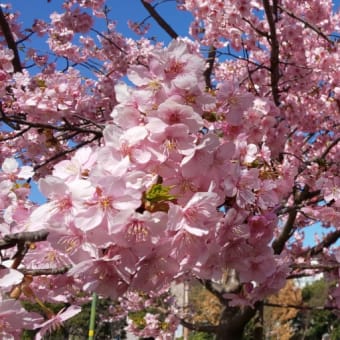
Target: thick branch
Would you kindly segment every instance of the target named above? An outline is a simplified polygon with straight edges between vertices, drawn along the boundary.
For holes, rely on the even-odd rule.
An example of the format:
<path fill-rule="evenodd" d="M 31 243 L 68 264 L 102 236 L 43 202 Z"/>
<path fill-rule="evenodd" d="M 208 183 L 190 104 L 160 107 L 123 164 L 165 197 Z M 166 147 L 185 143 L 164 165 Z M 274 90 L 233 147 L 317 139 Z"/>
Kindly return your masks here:
<path fill-rule="evenodd" d="M 43 229 L 42 230 L 31 232 L 24 232 L 12 234 L 5 235 L 1 240 L 0 238 L 0 250 L 3 249 L 7 249 L 13 247 L 19 243 L 30 242 L 37 242 L 46 240 L 48 235 L 48 231 Z"/>
<path fill-rule="evenodd" d="M 329 271 L 337 269 L 340 267 L 340 265 L 339 263 L 331 264 L 305 264 L 301 263 L 303 264 L 293 264 L 290 266 L 292 269 L 305 270 L 313 270 Z"/>
<path fill-rule="evenodd" d="M 284 248 L 286 243 L 291 236 L 295 221 L 298 213 L 299 205 L 304 201 L 312 198 L 320 194 L 320 191 L 316 191 L 310 192 L 307 184 L 302 191 L 297 191 L 294 195 L 294 205 L 288 214 L 288 218 L 283 228 L 281 233 L 273 242 L 272 247 L 275 254 L 280 254 Z"/>
<path fill-rule="evenodd" d="M 220 322 L 218 327 L 216 340 L 228 339 L 233 339 L 237 340 L 242 339 L 242 335 L 245 327 L 249 322 L 256 314 L 257 310 L 262 306 L 262 302 L 257 302 L 253 308 L 248 306 L 244 307 L 235 307 L 225 306 L 221 314 Z"/>
<path fill-rule="evenodd" d="M 65 267 L 58 268 L 54 268 L 36 269 L 19 269 L 19 271 L 23 273 L 25 275 L 37 276 L 44 275 L 58 275 L 66 273 L 70 268 L 65 266 Z"/>
<path fill-rule="evenodd" d="M 215 282 L 211 280 L 207 280 L 199 279 L 198 280 L 206 289 L 216 297 L 217 297 L 222 305 L 226 305 L 227 301 L 228 300 L 224 298 L 224 294 L 229 293 L 236 293 L 240 291 L 241 285 L 239 280 L 237 270 L 229 268 L 224 271 L 223 276 L 220 282 Z"/>
<path fill-rule="evenodd" d="M 278 304 L 266 302 L 265 301 L 264 305 L 269 307 L 284 308 L 290 308 L 302 310 L 337 310 L 337 307 L 329 306 L 314 306 L 316 307 L 310 306 L 301 305 L 283 304 Z"/>
<path fill-rule="evenodd" d="M 14 59 L 13 57 L 12 63 L 14 70 L 14 72 L 21 72 L 22 68 L 16 42 L 15 41 L 12 32 L 8 23 L 1 7 L 0 8 L 0 24 L 1 30 L 3 33 L 5 37 L 8 48 L 12 50 L 14 54 Z"/>
<path fill-rule="evenodd" d="M 204 72 L 205 81 L 207 89 L 212 89 L 211 77 L 213 69 L 216 56 L 216 48 L 213 46 L 211 46 L 209 50 L 207 61 L 208 66 Z"/>
<path fill-rule="evenodd" d="M 17 251 L 13 257 L 13 262 L 11 266 L 11 268 L 16 269 L 18 268 L 28 251 L 30 246 L 30 242 L 28 241 L 19 241 L 17 244 Z"/>
<path fill-rule="evenodd" d="M 225 292 L 222 285 L 209 280 L 198 279 L 199 282 L 212 294 L 219 299 L 219 301 L 223 304 L 224 304 L 226 300 L 225 299 L 223 296 L 223 295 Z"/>
<path fill-rule="evenodd" d="M 192 323 L 187 321 L 183 319 L 180 320 L 181 325 L 182 325 L 190 330 L 203 332 L 212 333 L 216 333 L 218 327 L 207 323 Z"/>
<path fill-rule="evenodd" d="M 270 57 L 271 71 L 271 82 L 272 92 L 274 103 L 278 106 L 280 105 L 279 94 L 279 87 L 278 85 L 280 76 L 279 67 L 279 43 L 277 37 L 275 20 L 273 15 L 273 11 L 271 6 L 269 0 L 263 0 L 263 4 L 266 15 L 270 30 L 270 35 L 271 53 Z"/>
<path fill-rule="evenodd" d="M 330 233 L 317 245 L 309 249 L 307 252 L 310 256 L 314 256 L 317 255 L 323 251 L 323 249 L 325 249 L 329 248 L 332 244 L 336 243 L 339 238 L 340 238 L 340 230 L 336 230 L 336 231 Z"/>
<path fill-rule="evenodd" d="M 142 4 L 149 13 L 151 16 L 158 24 L 171 38 L 175 39 L 179 36 L 178 35 L 174 30 L 162 17 L 151 4 L 146 1 L 142 0 L 141 1 Z"/>

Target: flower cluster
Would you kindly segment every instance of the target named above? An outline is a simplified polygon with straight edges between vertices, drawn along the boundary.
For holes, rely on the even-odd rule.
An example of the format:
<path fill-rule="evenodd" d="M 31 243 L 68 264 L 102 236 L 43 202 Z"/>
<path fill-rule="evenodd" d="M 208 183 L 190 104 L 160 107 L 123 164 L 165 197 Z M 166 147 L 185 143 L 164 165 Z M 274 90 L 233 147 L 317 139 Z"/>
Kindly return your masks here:
<path fill-rule="evenodd" d="M 336 241 L 340 218 L 339 161 L 340 61 L 338 47 L 329 36 L 340 30 L 338 14 L 333 14 L 329 1 L 284 1 L 278 6 L 269 6 L 267 1 L 181 0 L 178 5 L 194 14 L 190 31 L 194 41 L 185 38 L 173 39 L 167 46 L 142 37 L 137 41 L 125 38 L 116 29 L 116 24 L 108 19 L 105 1 L 72 0 L 65 1 L 62 13 L 53 12 L 48 23 L 37 19 L 26 37 L 12 12 L 0 17 L 0 29 L 7 22 L 12 35 L 1 36 L 0 69 L 1 170 L 0 175 L 0 296 L 11 296 L 0 300 L 0 335 L 7 338 L 17 337 L 21 328 L 40 329 L 37 339 L 80 311 L 79 305 L 93 293 L 120 301 L 128 318 L 128 329 L 145 337 L 171 337 L 179 321 L 172 300 L 164 293 L 173 282 L 194 279 L 221 285 L 230 273 L 234 273 L 234 287 L 216 293 L 226 306 L 252 306 L 283 287 L 287 277 L 313 273 L 312 257 L 325 264 L 338 262 L 338 248 L 329 248 Z M 20 42 L 28 41 L 30 34 L 47 37 L 48 45 L 56 60 L 35 49 L 22 48 L 27 64 L 18 62 L 11 39 Z M 26 313 L 14 298 L 28 299 L 44 307 L 43 301 L 72 304 L 55 315 L 43 307 L 48 320 Z M 305 249 L 301 236 L 314 221 L 319 221 L 330 236 L 317 240 L 314 248 Z M 28 199 L 32 177 L 47 200 L 38 206 Z M 144 35 L 149 27 L 128 23 L 139 35 Z M 93 26 L 103 17 L 107 26 L 105 32 L 98 31 Z M 96 74 L 90 77 L 77 69 L 79 65 Z M 339 307 L 339 290 L 336 286 L 333 303 Z M 208 60 L 200 52 L 211 45 Z M 333 279 L 340 275 L 336 270 L 326 274 Z M 32 60 L 35 71 L 30 74 L 28 68 Z M 0 4 L 1 15 L 9 9 Z"/>

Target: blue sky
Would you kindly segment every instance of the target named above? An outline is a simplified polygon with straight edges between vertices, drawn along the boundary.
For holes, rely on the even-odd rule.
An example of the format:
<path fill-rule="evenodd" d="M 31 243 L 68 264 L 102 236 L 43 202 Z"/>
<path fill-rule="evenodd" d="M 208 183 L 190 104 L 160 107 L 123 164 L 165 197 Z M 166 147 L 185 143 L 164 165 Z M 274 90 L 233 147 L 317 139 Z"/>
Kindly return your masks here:
<path fill-rule="evenodd" d="M 136 35 L 128 29 L 127 22 L 128 19 L 139 22 L 149 15 L 139 0 L 127 0 L 123 1 L 117 0 L 112 0 L 107 2 L 111 9 L 109 17 L 117 21 L 117 30 L 126 36 L 136 39 Z M 29 25 L 33 23 L 33 18 L 38 18 L 48 20 L 50 13 L 54 11 L 61 12 L 61 5 L 63 1 L 59 0 L 51 0 L 51 2 L 47 2 L 47 0 L 17 0 L 11 2 L 13 7 L 21 12 L 22 22 L 23 22 Z M 157 7 L 157 11 L 171 23 L 174 23 L 174 27 L 179 35 L 187 35 L 187 29 L 191 19 L 191 15 L 186 12 L 176 10 L 175 7 L 174 1 L 167 1 Z M 169 41 L 169 37 L 163 31 L 158 28 L 157 24 L 150 20 L 148 22 L 153 23 L 152 28 L 148 36 L 155 36 L 162 41 Z"/>
<path fill-rule="evenodd" d="M 112 0 L 107 2 L 111 7 L 110 18 L 117 21 L 117 31 L 128 37 L 134 38 L 138 37 L 127 27 L 127 19 L 139 22 L 148 16 L 147 12 L 141 4 L 140 0 L 127 0 L 123 1 L 117 0 Z M 52 0 L 49 2 L 46 0 L 15 0 L 10 2 L 15 10 L 21 11 L 21 21 L 24 27 L 31 26 L 35 18 L 43 19 L 49 22 L 49 15 L 54 11 L 61 12 L 61 8 L 62 0 Z M 187 30 L 191 20 L 191 16 L 189 13 L 177 11 L 174 7 L 174 1 L 166 1 L 161 5 L 156 8 L 164 18 L 171 24 L 178 34 L 183 36 L 187 35 Z M 151 19 L 147 20 L 152 26 L 147 37 L 157 37 L 158 41 L 170 42 L 167 34 L 157 27 L 159 26 Z M 308 233 L 306 230 L 306 243 L 310 244 L 314 243 L 314 234 L 321 231 L 321 227 L 317 224 L 308 228 Z M 33 44 L 43 51 L 48 51 L 48 47 L 45 43 L 46 37 L 37 39 L 33 38 Z M 37 189 L 36 185 L 32 186 L 32 199 L 37 202 L 42 202 L 44 199 Z M 335 10 L 340 7 L 340 0 L 333 1 Z M 105 27 L 99 28 L 100 31 Z"/>

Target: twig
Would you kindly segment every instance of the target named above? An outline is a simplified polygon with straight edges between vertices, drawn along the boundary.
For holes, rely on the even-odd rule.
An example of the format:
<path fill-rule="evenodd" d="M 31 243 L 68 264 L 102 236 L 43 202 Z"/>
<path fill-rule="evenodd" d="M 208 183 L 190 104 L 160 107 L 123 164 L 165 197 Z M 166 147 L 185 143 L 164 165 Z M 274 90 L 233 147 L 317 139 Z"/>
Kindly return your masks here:
<path fill-rule="evenodd" d="M 28 34 L 23 38 L 17 41 L 16 40 L 16 45 L 18 45 L 29 39 L 34 33 L 32 30 L 29 34 Z"/>
<path fill-rule="evenodd" d="M 151 4 L 143 0 L 141 0 L 141 2 L 142 4 L 149 13 L 151 16 L 158 24 L 171 38 L 175 39 L 179 36 L 178 35 L 175 31 L 163 18 L 156 10 Z"/>
<path fill-rule="evenodd" d="M 284 8 L 279 5 L 276 6 L 282 11 L 289 15 L 291 17 L 302 23 L 307 27 L 311 29 L 325 40 L 330 44 L 333 45 L 334 43 L 317 27 L 310 23 L 306 21 L 302 18 L 297 16 L 292 12 Z"/>
<path fill-rule="evenodd" d="M 8 123 L 15 123 L 25 125 L 30 127 L 37 128 L 48 129 L 56 131 L 65 131 L 67 130 L 76 131 L 84 133 L 90 133 L 94 134 L 99 137 L 103 136 L 102 135 L 102 131 L 95 130 L 89 129 L 85 129 L 81 127 L 79 127 L 73 124 L 74 125 L 67 125 L 69 126 L 62 125 L 58 126 L 47 124 L 34 122 L 14 117 L 11 117 L 3 116 L 2 120 L 7 124 Z"/>
<path fill-rule="evenodd" d="M 268 38 L 269 36 L 267 32 L 263 31 L 262 31 L 254 26 L 252 22 L 246 18 L 244 17 L 242 17 L 242 20 L 249 24 L 252 29 L 261 36 Z"/>
<path fill-rule="evenodd" d="M 340 137 L 339 137 L 333 141 L 325 150 L 320 157 L 319 157 L 312 161 L 316 162 L 322 160 L 324 160 L 333 147 L 337 145 L 340 141 Z"/>
<path fill-rule="evenodd" d="M 68 154 L 73 152 L 77 150 L 83 146 L 91 143 L 96 140 L 100 138 L 101 137 L 95 136 L 93 138 L 87 141 L 84 141 L 78 144 L 74 147 L 70 149 L 65 150 L 51 157 L 42 163 L 33 167 L 34 171 L 35 171 L 53 161 Z"/>
<path fill-rule="evenodd" d="M 97 34 L 101 37 L 106 40 L 119 50 L 121 52 L 126 55 L 128 53 L 125 51 L 119 46 L 111 39 L 109 38 L 105 35 L 97 30 L 93 28 L 91 28 L 91 31 L 95 32 Z"/>
<path fill-rule="evenodd" d="M 24 134 L 32 128 L 30 127 L 28 127 L 15 134 L 4 138 L 3 139 L 0 135 L 0 142 L 2 142 L 15 139 L 19 137 Z"/>
<path fill-rule="evenodd" d="M 12 61 L 13 69 L 14 67 L 14 72 L 22 72 L 22 68 L 18 50 L 17 45 L 14 39 L 12 32 L 8 23 L 1 7 L 0 8 L 0 26 L 3 33 L 5 37 L 8 48 L 12 50 L 14 54 L 14 57 Z"/>

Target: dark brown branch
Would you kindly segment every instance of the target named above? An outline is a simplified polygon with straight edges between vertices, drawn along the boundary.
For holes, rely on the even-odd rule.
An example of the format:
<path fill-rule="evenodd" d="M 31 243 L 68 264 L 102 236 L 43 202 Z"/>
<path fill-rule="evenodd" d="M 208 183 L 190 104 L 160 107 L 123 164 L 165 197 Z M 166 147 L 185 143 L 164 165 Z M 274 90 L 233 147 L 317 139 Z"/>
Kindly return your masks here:
<path fill-rule="evenodd" d="M 330 143 L 320 157 L 317 158 L 313 161 L 316 162 L 317 162 L 321 160 L 324 160 L 333 147 L 337 145 L 340 141 L 340 137 L 338 137 L 338 138 L 334 140 L 331 144 Z"/>
<path fill-rule="evenodd" d="M 12 234 L 5 235 L 1 240 L 0 238 L 0 249 L 7 249 L 13 247 L 19 243 L 28 242 L 37 242 L 46 240 L 48 235 L 48 231 L 43 229 L 42 230 L 31 232 L 23 232 Z"/>
<path fill-rule="evenodd" d="M 259 35 L 267 38 L 269 37 L 268 33 L 264 31 L 262 31 L 254 26 L 252 22 L 246 18 L 244 17 L 242 17 L 242 20 L 249 24 L 252 29 Z"/>
<path fill-rule="evenodd" d="M 269 0 L 263 0 L 263 4 L 266 15 L 270 30 L 270 36 L 269 41 L 271 45 L 270 66 L 271 64 L 271 82 L 272 94 L 274 102 L 276 106 L 280 106 L 279 91 L 279 80 L 280 76 L 279 67 L 279 43 L 277 37 L 275 20 L 273 15 L 273 11 L 271 6 Z"/>
<path fill-rule="evenodd" d="M 285 244 L 292 235 L 294 225 L 298 212 L 300 204 L 306 200 L 310 199 L 320 194 L 320 190 L 316 191 L 310 192 L 307 184 L 300 192 L 295 188 L 294 199 L 294 206 L 290 210 L 288 214 L 288 218 L 283 228 L 281 233 L 273 242 L 272 247 L 275 254 L 280 254 L 284 248 Z"/>
<path fill-rule="evenodd" d="M 81 116 L 77 114 L 74 114 L 73 116 L 82 120 L 95 126 L 101 131 L 105 128 L 105 125 L 103 124 L 99 124 L 96 122 L 92 120 Z M 69 122 L 68 125 L 71 125 Z"/>
<path fill-rule="evenodd" d="M 14 72 L 20 72 L 22 71 L 21 60 L 20 62 L 19 52 L 17 48 L 17 45 L 14 39 L 12 32 L 1 7 L 0 8 L 0 24 L 1 30 L 3 33 L 5 37 L 8 48 L 12 50 L 14 54 L 14 57 L 12 61 L 13 69 L 14 67 Z"/>
<path fill-rule="evenodd" d="M 16 40 L 16 45 L 18 45 L 24 42 L 30 38 L 34 33 L 32 30 L 31 32 L 21 39 L 17 41 Z"/>
<path fill-rule="evenodd" d="M 213 46 L 212 45 L 209 49 L 209 51 L 207 61 L 208 66 L 207 67 L 204 72 L 204 76 L 207 89 L 212 89 L 211 77 L 213 70 L 215 60 L 216 56 L 216 48 Z"/>
<path fill-rule="evenodd" d="M 126 55 L 128 53 L 125 51 L 111 39 L 109 38 L 105 35 L 97 30 L 93 28 L 91 28 L 91 31 L 95 32 L 97 34 L 101 37 L 106 40 L 115 47 L 121 52 Z"/>
<path fill-rule="evenodd" d="M 336 264 L 293 264 L 290 266 L 292 269 L 303 270 L 314 270 L 327 271 L 331 271 L 340 267 L 340 264 L 338 263 L 334 263 Z"/>
<path fill-rule="evenodd" d="M 63 125 L 57 126 L 49 124 L 40 123 L 28 121 L 24 119 L 14 117 L 10 117 L 2 115 L 2 120 L 7 124 L 8 122 L 13 123 L 19 124 L 20 125 L 24 125 L 35 128 L 39 128 L 48 129 L 56 131 L 65 131 L 70 130 L 88 134 L 89 133 L 95 134 L 96 136 L 101 137 L 102 135 L 102 131 L 100 130 L 88 129 L 80 127 L 74 124 Z"/>
<path fill-rule="evenodd" d="M 278 7 L 278 0 L 273 0 L 273 11 L 275 18 L 275 22 L 278 22 L 279 18 Z"/>
<path fill-rule="evenodd" d="M 253 61 L 248 58 L 245 58 L 243 57 L 232 53 L 229 46 L 227 48 L 227 53 L 221 53 L 218 55 L 226 55 L 234 58 L 238 60 L 244 61 L 255 66 L 256 66 L 256 69 L 254 70 L 262 69 L 264 69 L 270 72 L 271 68 L 266 66 L 267 65 L 256 63 L 258 62 Z"/>
<path fill-rule="evenodd" d="M 227 301 L 228 300 L 224 298 L 224 294 L 229 293 L 235 293 L 240 292 L 241 286 L 237 271 L 234 269 L 229 268 L 224 271 L 222 278 L 220 282 L 216 282 L 209 280 L 197 279 L 203 286 L 219 300 L 222 305 L 226 305 Z"/>
<path fill-rule="evenodd" d="M 179 36 L 178 35 L 175 31 L 162 17 L 151 4 L 143 0 L 141 0 L 141 2 L 144 7 L 148 12 L 151 16 L 158 24 L 171 38 L 175 39 Z"/>
<path fill-rule="evenodd" d="M 197 279 L 209 292 L 219 299 L 219 301 L 223 304 L 225 304 L 226 301 L 223 295 L 225 292 L 222 285 L 221 284 L 215 283 L 210 280 Z"/>
<path fill-rule="evenodd" d="M 309 249 L 307 252 L 310 256 L 314 256 L 317 255 L 323 251 L 323 249 L 327 249 L 328 248 L 333 244 L 340 238 L 340 230 L 337 230 L 330 233 L 317 245 Z"/>
<path fill-rule="evenodd" d="M 207 323 L 192 323 L 187 321 L 183 319 L 181 319 L 180 322 L 184 327 L 189 329 L 190 330 L 203 332 L 212 333 L 216 333 L 218 327 Z"/>
<path fill-rule="evenodd" d="M 16 269 L 18 268 L 29 249 L 31 243 L 27 241 L 19 241 L 17 244 L 17 251 L 13 257 L 13 262 L 11 266 L 11 268 Z"/>
<path fill-rule="evenodd" d="M 25 275 L 37 276 L 44 275 L 56 275 L 65 274 L 70 268 L 71 267 L 64 267 L 58 268 L 54 268 L 36 269 L 19 269 L 19 271 L 23 273 Z"/>
<path fill-rule="evenodd" d="M 301 272 L 287 275 L 286 278 L 287 280 L 292 279 L 296 279 L 310 277 L 315 278 L 316 275 L 323 273 L 324 272 L 318 271 L 316 271 L 312 273 L 305 272 Z"/>
<path fill-rule="evenodd" d="M 284 304 L 278 304 L 266 302 L 264 302 L 264 305 L 268 307 L 283 308 L 290 308 L 302 310 L 336 310 L 339 308 L 332 306 L 314 306 L 316 307 L 311 306 L 307 306 L 303 305 L 299 306 L 300 305 Z"/>
<path fill-rule="evenodd" d="M 278 5 L 278 8 L 282 11 L 284 12 L 292 18 L 293 18 L 302 23 L 307 27 L 311 29 L 316 33 L 330 44 L 333 45 L 333 43 L 329 38 L 329 37 L 322 32 L 319 28 L 301 18 L 297 16 L 292 12 Z"/>
<path fill-rule="evenodd" d="M 242 335 L 245 327 L 249 322 L 256 314 L 261 307 L 263 302 L 256 302 L 254 308 L 248 306 L 242 307 L 235 307 L 225 306 L 222 311 L 220 319 L 220 322 L 218 326 L 217 335 L 216 339 L 242 339 Z"/>
<path fill-rule="evenodd" d="M 55 155 L 49 158 L 45 161 L 44 162 L 37 165 L 33 167 L 34 171 L 35 171 L 51 162 L 64 156 L 77 150 L 83 146 L 91 143 L 99 138 L 98 136 L 94 136 L 92 139 L 85 141 L 82 142 L 78 144 L 74 147 L 70 149 L 68 149 L 58 153 Z"/>
<path fill-rule="evenodd" d="M 29 249 L 31 243 L 46 240 L 48 235 L 48 231 L 44 230 L 41 230 L 33 232 L 24 232 L 12 234 L 5 235 L 0 241 L 0 249 L 6 249 L 11 248 L 15 246 L 17 247 L 17 251 L 13 257 L 13 262 L 10 268 L 16 269 L 18 268 Z"/>
<path fill-rule="evenodd" d="M 11 135 L 3 138 L 0 135 L 0 142 L 8 141 L 9 140 L 13 140 L 23 135 L 32 128 L 30 127 L 28 127 L 24 129 L 19 132 L 14 134 L 9 134 Z"/>

